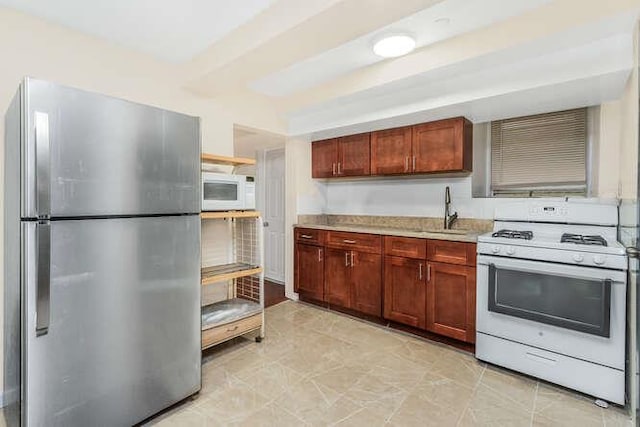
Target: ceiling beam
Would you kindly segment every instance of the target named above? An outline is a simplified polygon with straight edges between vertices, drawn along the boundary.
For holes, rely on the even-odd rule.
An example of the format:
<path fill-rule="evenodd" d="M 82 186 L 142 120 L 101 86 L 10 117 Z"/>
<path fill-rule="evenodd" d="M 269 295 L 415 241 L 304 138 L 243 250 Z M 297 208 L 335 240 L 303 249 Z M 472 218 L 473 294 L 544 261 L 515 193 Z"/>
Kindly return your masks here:
<path fill-rule="evenodd" d="M 275 105 L 282 114 L 303 110 L 336 99 L 349 97 L 389 83 L 401 81 L 410 77 L 469 60 L 503 50 L 520 46 L 524 48 L 533 41 L 601 20 L 612 15 L 631 14 L 637 18 L 639 6 L 637 0 L 610 0 L 599 2 L 589 2 L 589 7 L 584 7 L 584 0 L 558 0 L 511 19 L 431 45 L 427 46 L 401 58 L 381 62 L 334 79 L 328 82 L 283 98 L 274 99 Z"/>
<path fill-rule="evenodd" d="M 246 39 L 247 35 L 237 35 L 247 30 L 243 27 L 217 43 L 201 58 L 189 65 L 191 70 L 199 71 L 201 77 L 187 83 L 186 88 L 196 94 L 212 97 L 245 87 L 249 82 L 300 61 L 326 51 L 435 4 L 442 0 L 394 0 L 391 7 L 389 0 L 342 0 L 331 2 L 329 7 L 310 17 L 289 30 L 276 35 L 260 44 Z M 234 49 L 229 41 L 235 36 L 244 41 L 244 46 L 250 49 L 235 57 L 228 56 L 222 60 L 214 60 L 212 52 L 222 52 L 224 48 Z M 288 1 L 276 3 L 276 9 L 264 11 L 266 15 L 275 14 Z M 203 68 L 209 70 L 203 76 Z M 246 26 L 255 24 L 251 20 Z M 257 19 L 265 19 L 261 14 Z"/>

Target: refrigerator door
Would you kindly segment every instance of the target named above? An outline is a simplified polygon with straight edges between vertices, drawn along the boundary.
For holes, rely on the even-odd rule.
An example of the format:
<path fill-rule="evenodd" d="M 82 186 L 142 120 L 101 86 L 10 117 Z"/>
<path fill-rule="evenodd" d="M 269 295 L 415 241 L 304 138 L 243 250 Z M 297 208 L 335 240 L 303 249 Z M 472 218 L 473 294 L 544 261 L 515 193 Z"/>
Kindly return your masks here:
<path fill-rule="evenodd" d="M 51 221 L 48 226 L 32 221 L 22 223 L 25 291 L 24 358 L 24 377 L 23 426 L 131 426 L 198 391 L 201 385 L 200 318 L 200 220 L 197 215 L 163 217 L 94 219 Z M 38 320 L 43 309 L 49 316 L 45 331 Z M 50 264 L 50 276 L 45 278 L 38 267 L 44 263 Z M 49 251 L 41 249 L 43 234 L 49 233 Z"/>
<path fill-rule="evenodd" d="M 194 213 L 200 211 L 200 130 L 198 118 L 155 108 L 37 80 L 29 79 L 24 82 L 26 131 L 23 139 L 22 198 L 22 218 L 34 218 L 40 216 L 63 217 Z"/>

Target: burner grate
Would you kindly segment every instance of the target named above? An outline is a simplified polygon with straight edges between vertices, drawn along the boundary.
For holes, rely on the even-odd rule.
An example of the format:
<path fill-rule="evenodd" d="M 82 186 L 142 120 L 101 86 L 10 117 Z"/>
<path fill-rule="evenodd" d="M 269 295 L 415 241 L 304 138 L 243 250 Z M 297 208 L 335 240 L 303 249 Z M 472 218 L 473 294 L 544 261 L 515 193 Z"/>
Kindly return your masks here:
<path fill-rule="evenodd" d="M 568 233 L 564 233 L 561 237 L 561 243 L 570 243 L 586 245 L 607 246 L 607 242 L 602 236 L 596 235 L 584 235 Z"/>
<path fill-rule="evenodd" d="M 533 237 L 533 231 L 524 231 L 512 230 L 502 229 L 492 234 L 492 237 L 497 237 L 513 239 L 518 239 L 531 240 Z"/>

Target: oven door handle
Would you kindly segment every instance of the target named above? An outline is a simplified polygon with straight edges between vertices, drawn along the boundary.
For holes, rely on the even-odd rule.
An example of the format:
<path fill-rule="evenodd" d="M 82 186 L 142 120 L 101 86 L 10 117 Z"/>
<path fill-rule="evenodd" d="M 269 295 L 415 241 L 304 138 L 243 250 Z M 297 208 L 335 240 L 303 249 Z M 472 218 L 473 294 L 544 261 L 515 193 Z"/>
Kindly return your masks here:
<path fill-rule="evenodd" d="M 478 255 L 477 260 L 477 266 L 486 266 L 490 269 L 501 269 L 526 273 L 544 274 L 561 277 L 576 279 L 605 281 L 610 280 L 612 284 L 619 283 L 626 283 L 626 271 L 605 269 L 587 266 L 580 266 L 560 264 L 544 261 L 540 261 L 516 259 L 503 259 L 498 257 L 482 256 Z"/>

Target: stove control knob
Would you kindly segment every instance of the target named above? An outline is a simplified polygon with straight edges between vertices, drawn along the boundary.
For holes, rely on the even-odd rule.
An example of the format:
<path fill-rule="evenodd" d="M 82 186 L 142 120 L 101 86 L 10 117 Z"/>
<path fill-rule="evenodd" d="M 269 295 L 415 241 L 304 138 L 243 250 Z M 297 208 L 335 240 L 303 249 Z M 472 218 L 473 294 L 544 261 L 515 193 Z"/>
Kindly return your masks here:
<path fill-rule="evenodd" d="M 500 252 L 500 247 L 498 246 L 492 246 L 491 250 L 492 252 L 492 253 L 496 254 Z"/>
<path fill-rule="evenodd" d="M 601 265 L 605 263 L 605 259 L 603 256 L 599 255 L 595 255 L 593 258 L 593 262 L 598 265 Z"/>
<path fill-rule="evenodd" d="M 511 247 L 508 247 L 506 251 L 507 255 L 514 255 L 515 253 L 515 248 Z"/>
<path fill-rule="evenodd" d="M 574 254 L 573 256 L 573 260 L 578 263 L 580 263 L 584 261 L 584 256 L 581 254 Z"/>

